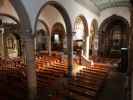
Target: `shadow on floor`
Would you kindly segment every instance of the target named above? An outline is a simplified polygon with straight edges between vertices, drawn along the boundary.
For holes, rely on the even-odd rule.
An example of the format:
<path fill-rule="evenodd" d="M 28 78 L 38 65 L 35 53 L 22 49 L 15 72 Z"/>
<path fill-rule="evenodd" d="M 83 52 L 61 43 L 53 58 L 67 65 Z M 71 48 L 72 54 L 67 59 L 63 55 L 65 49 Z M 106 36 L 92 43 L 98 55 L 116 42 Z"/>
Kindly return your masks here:
<path fill-rule="evenodd" d="M 106 84 L 103 89 L 99 96 L 98 100 L 126 100 L 125 91 L 126 77 L 126 75 L 122 73 L 115 71 L 111 71 L 109 75 L 105 84 Z"/>

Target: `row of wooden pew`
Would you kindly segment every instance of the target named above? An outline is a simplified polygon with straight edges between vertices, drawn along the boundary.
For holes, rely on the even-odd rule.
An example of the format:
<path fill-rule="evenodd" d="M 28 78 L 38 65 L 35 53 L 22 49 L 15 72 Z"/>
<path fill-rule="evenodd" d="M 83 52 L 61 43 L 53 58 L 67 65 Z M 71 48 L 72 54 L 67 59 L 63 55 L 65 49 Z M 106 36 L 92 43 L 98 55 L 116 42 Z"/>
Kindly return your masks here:
<path fill-rule="evenodd" d="M 71 79 L 67 79 L 67 73 L 68 67 L 67 69 L 67 64 L 65 61 L 61 61 L 60 58 L 60 57 L 54 55 L 50 56 L 42 55 L 37 57 L 36 58 L 36 62 L 37 68 L 36 72 L 37 78 L 37 90 L 38 100 L 63 100 L 67 98 L 67 100 L 95 100 L 104 83 L 105 79 L 106 78 L 110 68 L 105 65 L 98 65 L 90 66 L 90 64 L 81 70 Z M 0 96 L 0 100 L 26 100 L 28 92 L 27 84 L 27 80 L 26 76 L 23 76 L 20 69 L 23 69 L 24 71 L 24 65 L 20 60 L 19 62 L 20 59 L 16 59 L 16 60 L 12 61 L 10 59 L 10 63 L 16 63 L 14 67 L 13 68 L 13 64 L 12 65 L 12 67 L 5 65 L 0 65 L 3 66 L 3 67 L 0 73 L 2 77 L 0 77 L 1 82 L 0 85 L 0 92 L 2 92 Z M 5 63 L 3 64 L 6 64 L 6 60 Z M 18 60 L 17 64 L 16 62 Z M 16 67 L 19 66 L 21 67 Z"/>
<path fill-rule="evenodd" d="M 108 73 L 110 68 L 106 66 L 96 65 L 92 66 L 91 67 L 89 63 L 87 67 L 82 69 L 79 73 L 77 73 L 76 77 L 75 77 L 71 80 L 69 80 L 67 86 L 67 90 L 64 94 L 63 96 L 66 97 L 70 98 L 74 100 L 93 100 L 97 98 L 97 95 L 103 85 L 104 82 L 106 77 L 107 77 L 107 73 Z M 42 89 L 43 89 L 42 87 L 47 87 L 48 89 L 52 87 L 54 92 L 54 90 L 56 85 L 54 85 L 55 81 L 59 79 L 61 80 L 61 78 L 65 77 L 67 69 L 66 65 L 57 61 L 52 64 L 49 65 L 51 66 L 47 66 L 44 68 L 40 69 L 40 71 L 38 71 L 38 86 L 41 86 L 41 90 Z M 62 96 L 61 94 L 60 97 Z M 65 91 L 64 89 L 63 91 Z"/>
<path fill-rule="evenodd" d="M 105 79 L 107 76 L 107 74 L 110 68 L 109 69 L 106 65 L 106 67 L 98 66 L 92 66 L 94 67 L 88 66 L 90 67 L 83 68 L 83 70 L 81 70 L 78 74 L 77 72 L 77 76 L 70 81 L 69 80 L 69 85 L 70 97 L 74 99 L 75 100 L 95 100 L 98 96 L 100 90 L 104 83 Z"/>
<path fill-rule="evenodd" d="M 23 76 L 24 68 L 25 67 L 24 63 L 22 59 L 18 57 L 19 58 L 12 58 L 14 59 L 8 58 L 0 58 L 0 100 L 25 100 L 23 99 L 27 98 L 27 92 L 28 94 L 27 85 L 27 78 Z"/>

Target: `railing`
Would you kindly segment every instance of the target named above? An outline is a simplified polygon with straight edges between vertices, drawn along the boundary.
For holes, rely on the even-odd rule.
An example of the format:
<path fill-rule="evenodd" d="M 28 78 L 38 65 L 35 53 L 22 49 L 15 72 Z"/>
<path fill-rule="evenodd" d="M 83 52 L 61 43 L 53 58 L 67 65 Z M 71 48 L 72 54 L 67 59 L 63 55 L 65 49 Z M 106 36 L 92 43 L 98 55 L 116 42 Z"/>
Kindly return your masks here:
<path fill-rule="evenodd" d="M 87 67 L 87 66 L 91 65 L 91 61 L 90 61 L 83 56 L 81 56 L 81 63 L 82 65 Z"/>

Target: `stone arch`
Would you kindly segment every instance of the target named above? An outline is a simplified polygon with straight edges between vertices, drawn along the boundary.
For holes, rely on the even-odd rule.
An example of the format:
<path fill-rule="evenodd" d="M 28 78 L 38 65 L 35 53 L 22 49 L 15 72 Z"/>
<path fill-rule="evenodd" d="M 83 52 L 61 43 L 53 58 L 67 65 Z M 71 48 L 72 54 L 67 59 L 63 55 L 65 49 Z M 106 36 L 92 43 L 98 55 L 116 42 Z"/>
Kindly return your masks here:
<path fill-rule="evenodd" d="M 106 28 L 108 24 L 109 24 L 114 20 L 119 20 L 123 21 L 126 25 L 125 29 L 126 29 L 127 32 L 129 28 L 129 23 L 128 22 L 124 17 L 116 15 L 113 15 L 109 17 L 104 20 L 101 24 L 99 28 L 99 35 L 101 31 L 105 31 Z M 103 29 L 103 27 L 104 27 L 104 28 Z"/>
<path fill-rule="evenodd" d="M 98 36 L 98 33 L 97 35 L 98 29 L 98 23 L 96 19 L 93 19 L 91 23 L 90 29 L 89 40 L 89 56 L 96 56 L 97 55 L 97 51 L 96 50 L 98 47 L 98 38 L 97 40 Z"/>
<path fill-rule="evenodd" d="M 38 19 L 41 12 L 47 5 L 50 5 L 56 8 L 61 14 L 64 19 L 66 27 L 67 34 L 68 32 L 69 34 L 68 35 L 72 33 L 72 28 L 69 16 L 66 10 L 61 4 L 56 1 L 49 1 L 45 3 L 40 9 L 36 17 L 35 28 L 34 28 L 36 32 L 36 26 L 37 28 L 36 24 L 37 26 L 37 19 Z"/>
<path fill-rule="evenodd" d="M 37 86 L 36 77 L 35 64 L 34 49 L 34 37 L 33 39 L 31 24 L 29 16 L 23 3 L 22 4 L 22 0 L 10 0 L 10 1 L 12 5 L 16 11 L 20 21 L 20 35 L 23 42 L 22 44 L 23 48 L 22 46 L 23 50 L 22 49 L 23 54 L 23 57 L 26 64 L 26 71 L 27 79 L 28 83 L 27 81 L 28 88 L 29 92 L 28 90 L 28 98 L 29 100 L 33 100 L 36 99 L 37 93 Z"/>
<path fill-rule="evenodd" d="M 19 35 L 25 36 L 29 38 L 32 36 L 32 32 L 30 20 L 27 12 L 22 2 L 20 1 L 22 0 L 10 0 L 10 1 L 12 5 L 15 9 L 15 11 L 16 11 L 20 21 L 20 25 L 21 33 L 23 33 Z"/>
<path fill-rule="evenodd" d="M 107 32 L 110 33 L 108 32 L 112 29 L 110 28 L 114 26 L 112 25 L 116 25 L 116 22 L 120 25 L 123 33 L 126 33 L 125 36 L 126 34 L 125 38 L 126 36 L 127 47 L 128 45 L 128 40 L 129 36 L 128 38 L 129 28 L 129 24 L 127 20 L 121 16 L 115 15 L 113 15 L 109 17 L 102 22 L 99 28 L 98 36 L 99 38 L 99 45 L 98 43 L 99 47 L 99 51 L 98 49 L 100 55 L 103 56 L 109 55 L 104 53 L 105 51 L 106 53 L 110 51 L 108 51 L 104 49 L 108 47 L 106 47 L 106 42 L 110 42 L 109 41 L 105 41 L 107 40 Z M 105 39 L 106 37 L 106 40 Z"/>
<path fill-rule="evenodd" d="M 2 41 L 4 44 L 2 45 L 6 45 L 4 46 L 2 46 L 2 54 L 3 52 L 2 56 L 5 57 L 9 57 L 9 53 L 11 55 L 10 58 L 15 57 L 21 56 L 22 52 L 21 51 L 21 40 L 19 32 L 20 32 L 20 22 L 15 17 L 8 14 L 2 13 L 0 13 L 1 18 L 2 17 L 6 17 L 6 18 L 11 20 L 16 23 L 8 23 L 7 21 L 5 22 L 2 21 L 1 31 L 3 33 L 2 36 L 3 34 L 2 38 L 3 37 Z M 14 37 L 15 48 L 11 48 L 9 50 L 6 46 L 7 45 L 5 41 L 6 41 L 6 38 L 10 37 L 11 35 L 13 39 Z M 3 28 L 5 30 L 2 31 Z M 13 54 L 14 52 L 14 56 Z"/>
<path fill-rule="evenodd" d="M 64 47 L 65 31 L 65 29 L 62 23 L 58 22 L 54 23 L 54 25 L 52 26 L 51 37 L 51 44 L 52 50 L 63 51 Z M 59 40 L 57 41 L 56 41 L 54 36 L 57 35 Z"/>
<path fill-rule="evenodd" d="M 64 32 L 65 32 L 65 29 L 62 23 L 58 22 L 54 23 L 54 25 L 52 27 L 52 31 L 59 31 L 57 30 Z"/>
<path fill-rule="evenodd" d="M 67 37 L 67 48 L 65 48 L 66 50 L 65 49 L 67 56 L 68 54 L 67 58 L 68 64 L 68 77 L 70 78 L 72 75 L 73 58 L 72 54 L 73 56 L 72 51 L 73 50 L 72 43 L 72 34 L 73 36 L 72 31 L 72 27 L 70 18 L 66 10 L 59 2 L 55 1 L 47 1 L 40 9 L 36 17 L 35 26 L 35 33 L 36 31 L 37 23 L 37 19 L 38 19 L 41 12 L 47 5 L 50 5 L 56 8 L 61 14 L 64 20 L 66 28 L 66 31 L 67 35 L 66 33 Z M 49 47 L 49 53 L 50 55 L 50 51 L 51 51 Z M 50 42 L 49 46 L 51 44 Z"/>
<path fill-rule="evenodd" d="M 87 41 L 87 39 L 89 31 L 88 29 L 88 27 L 89 29 L 87 20 L 84 15 L 80 15 L 76 17 L 74 25 L 74 28 L 76 28 L 76 24 L 78 24 L 78 22 L 76 21 L 81 20 L 82 21 L 84 29 L 83 30 L 84 34 L 83 32 L 83 36 L 82 45 L 83 43 L 82 47 L 83 51 L 83 55 L 86 55 L 86 51 L 87 47 L 86 49 Z"/>
<path fill-rule="evenodd" d="M 76 17 L 75 21 L 76 23 L 76 19 L 80 18 L 82 20 L 84 27 L 84 33 L 85 35 L 83 36 L 87 36 L 89 32 L 88 33 L 89 29 L 88 31 L 88 25 L 86 17 L 84 15 L 80 15 Z"/>
<path fill-rule="evenodd" d="M 45 27 L 45 29 L 36 29 L 36 33 L 34 34 L 34 39 L 35 39 L 35 49 L 37 54 L 40 54 L 42 52 L 48 51 L 48 40 L 50 35 L 49 27 L 48 26 L 47 23 L 40 19 L 38 19 L 38 23 L 41 23 Z M 38 40 L 39 40 L 39 41 Z M 41 40 L 41 41 L 40 40 Z M 40 41 L 40 42 L 39 42 Z"/>
<path fill-rule="evenodd" d="M 71 51 L 72 49 L 71 45 L 68 45 L 72 43 L 72 30 L 71 21 L 69 16 L 66 10 L 61 4 L 56 1 L 49 1 L 45 3 L 40 9 L 36 17 L 35 26 L 34 25 L 35 29 L 35 31 L 36 33 L 37 21 L 40 15 L 43 10 L 43 8 L 44 10 L 46 6 L 49 5 L 55 7 L 59 12 L 63 18 L 65 23 L 66 29 L 66 31 L 67 35 L 66 33 L 67 37 L 67 46 L 66 44 L 67 48 L 65 48 L 66 50 L 65 49 L 66 53 L 70 55 L 70 53 L 66 52 L 70 49 Z M 50 48 L 52 47 L 49 47 L 49 55 L 51 50 Z M 49 45 L 51 44 L 50 42 Z"/>
<path fill-rule="evenodd" d="M 44 20 L 38 19 L 39 22 L 43 24 L 46 29 L 49 35 L 49 33 L 50 33 L 48 25 L 47 26 L 46 22 L 42 21 Z"/>
<path fill-rule="evenodd" d="M 9 18 L 13 20 L 19 25 L 20 25 L 20 22 L 17 20 L 18 19 L 13 16 L 8 14 L 2 13 L 0 13 L 0 16 L 4 16 Z"/>
<path fill-rule="evenodd" d="M 11 58 L 21 56 L 21 41 L 20 37 L 17 33 L 13 32 L 9 33 L 5 33 L 4 36 L 4 45 L 6 46 L 5 49 L 5 56 Z M 11 44 L 11 47 L 7 46 L 10 44 Z"/>

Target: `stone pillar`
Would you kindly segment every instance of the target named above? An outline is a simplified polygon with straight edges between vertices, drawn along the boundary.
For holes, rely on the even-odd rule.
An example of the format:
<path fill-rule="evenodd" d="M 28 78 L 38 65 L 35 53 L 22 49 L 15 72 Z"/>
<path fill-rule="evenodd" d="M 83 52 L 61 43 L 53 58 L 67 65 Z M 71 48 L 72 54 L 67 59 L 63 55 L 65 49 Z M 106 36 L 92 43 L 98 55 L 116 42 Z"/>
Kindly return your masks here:
<path fill-rule="evenodd" d="M 27 79 L 29 94 L 29 100 L 36 100 L 37 92 L 37 84 L 36 77 L 36 73 L 35 68 L 36 70 L 35 61 L 35 53 L 34 42 L 34 38 L 31 36 L 27 36 L 26 34 L 32 34 L 30 30 L 26 30 L 25 34 L 23 37 L 22 35 L 23 45 L 23 53 L 24 59 L 26 66 L 25 65 Z"/>
<path fill-rule="evenodd" d="M 35 55 L 37 55 L 37 39 L 36 39 L 36 35 L 34 36 L 34 45 L 35 47 L 34 48 L 35 48 Z M 36 34 L 36 33 L 35 33 Z"/>
<path fill-rule="evenodd" d="M 67 43 L 68 51 L 67 49 L 68 57 L 68 75 L 67 73 L 68 79 L 70 79 L 72 78 L 73 64 L 73 38 L 72 38 L 74 33 L 67 33 Z"/>
<path fill-rule="evenodd" d="M 103 56 L 103 51 L 104 53 L 103 49 L 104 45 L 103 47 L 103 39 L 102 41 L 103 37 L 103 34 L 105 34 L 100 31 L 98 31 L 98 54 L 99 56 Z"/>
<path fill-rule="evenodd" d="M 87 57 L 89 61 L 89 48 L 90 50 L 89 45 L 90 45 L 89 42 L 89 36 L 87 36 L 86 43 L 86 59 Z"/>
<path fill-rule="evenodd" d="M 50 51 L 52 50 L 51 45 L 51 34 L 49 34 L 48 45 L 48 52 L 50 57 L 51 55 L 52 52 Z"/>
<path fill-rule="evenodd" d="M 4 48 L 5 50 L 4 45 L 4 28 L 2 28 L 0 29 L 1 31 L 0 37 L 1 41 L 1 45 L 0 43 L 1 47 L 1 51 L 0 49 L 1 53 L 1 56 L 4 57 L 5 57 L 5 52 Z"/>
<path fill-rule="evenodd" d="M 130 8 L 130 14 L 131 12 L 130 16 L 131 14 L 130 18 L 131 24 L 130 28 L 129 41 L 129 49 L 128 52 L 129 50 L 128 54 L 128 58 L 129 56 L 128 61 L 128 92 L 127 90 L 128 94 L 127 92 L 128 96 L 128 99 L 126 100 L 133 100 L 133 7 Z"/>

